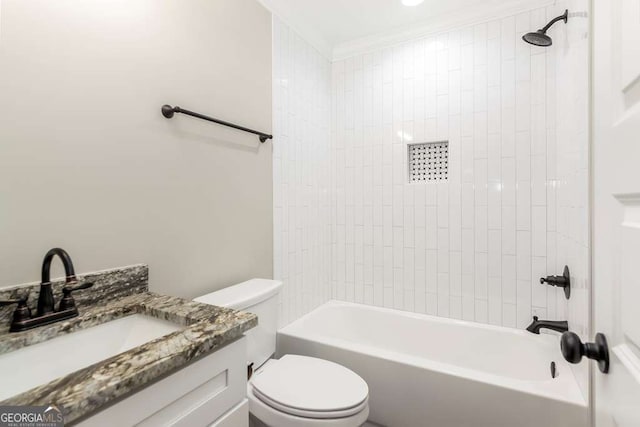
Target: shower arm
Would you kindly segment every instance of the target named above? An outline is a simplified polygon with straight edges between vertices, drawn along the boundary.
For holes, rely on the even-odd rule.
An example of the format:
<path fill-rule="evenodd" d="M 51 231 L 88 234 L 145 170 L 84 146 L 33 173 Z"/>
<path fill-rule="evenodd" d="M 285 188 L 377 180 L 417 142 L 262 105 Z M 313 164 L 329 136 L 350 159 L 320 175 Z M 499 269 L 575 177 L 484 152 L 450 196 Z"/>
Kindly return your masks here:
<path fill-rule="evenodd" d="M 564 20 L 566 24 L 568 17 L 568 10 L 565 10 L 565 13 L 553 19 L 541 29 L 539 31 L 543 33 L 547 33 L 546 32 L 552 25 L 561 20 Z"/>

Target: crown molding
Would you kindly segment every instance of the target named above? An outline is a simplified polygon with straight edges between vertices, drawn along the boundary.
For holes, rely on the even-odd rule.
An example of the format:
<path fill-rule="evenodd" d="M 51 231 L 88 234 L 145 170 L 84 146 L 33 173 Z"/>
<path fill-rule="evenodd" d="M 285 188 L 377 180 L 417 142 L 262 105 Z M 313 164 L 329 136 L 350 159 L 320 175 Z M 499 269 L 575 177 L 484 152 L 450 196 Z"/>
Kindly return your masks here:
<path fill-rule="evenodd" d="M 337 61 L 361 54 L 379 50 L 383 48 L 403 43 L 430 35 L 470 25 L 497 19 L 555 4 L 556 0 L 541 0 L 534 3 L 530 0 L 519 0 L 506 3 L 506 5 L 488 8 L 477 7 L 467 10 L 463 13 L 449 14 L 416 24 L 406 28 L 392 30 L 334 45 L 331 57 L 332 61 Z"/>
<path fill-rule="evenodd" d="M 276 6 L 272 0 L 256 0 L 271 12 L 273 16 L 280 20 L 295 32 L 315 49 L 326 59 L 330 62 L 332 61 L 333 48 L 319 32 L 308 26 L 304 26 L 298 25 L 294 16 L 283 9 Z"/>

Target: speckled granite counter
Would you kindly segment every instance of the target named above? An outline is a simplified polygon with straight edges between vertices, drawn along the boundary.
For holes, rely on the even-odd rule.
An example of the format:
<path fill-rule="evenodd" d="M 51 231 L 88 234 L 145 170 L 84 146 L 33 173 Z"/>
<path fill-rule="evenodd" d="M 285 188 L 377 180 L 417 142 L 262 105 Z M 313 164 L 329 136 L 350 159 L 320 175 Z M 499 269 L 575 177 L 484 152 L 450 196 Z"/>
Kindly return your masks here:
<path fill-rule="evenodd" d="M 104 286 L 95 286 L 101 295 L 115 296 L 107 301 L 86 297 L 83 304 L 78 301 L 80 316 L 61 322 L 19 333 L 7 333 L 4 323 L 0 335 L 0 355 L 23 347 L 133 314 L 144 314 L 170 321 L 185 328 L 28 391 L 0 402 L 0 405 L 56 405 L 63 413 L 68 423 L 98 411 L 103 407 L 130 392 L 140 388 L 239 338 L 245 331 L 257 325 L 257 317 L 252 314 L 212 306 L 178 298 L 151 293 L 146 290 L 146 266 L 137 266 L 100 273 Z M 13 295 L 25 290 L 24 286 L 19 289 L 3 290 Z M 141 280 L 130 280 L 132 274 Z M 119 282 L 112 279 L 119 276 Z M 81 282 L 88 277 L 80 277 Z"/>

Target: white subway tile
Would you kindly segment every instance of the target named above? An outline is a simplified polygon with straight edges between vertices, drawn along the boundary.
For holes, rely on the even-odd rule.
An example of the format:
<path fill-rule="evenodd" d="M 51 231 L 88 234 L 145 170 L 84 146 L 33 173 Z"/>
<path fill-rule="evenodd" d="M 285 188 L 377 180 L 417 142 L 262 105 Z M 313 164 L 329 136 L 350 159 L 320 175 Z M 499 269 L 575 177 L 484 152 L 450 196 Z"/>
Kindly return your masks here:
<path fill-rule="evenodd" d="M 539 278 L 546 277 L 546 257 L 532 256 L 532 275 L 531 279 L 532 293 L 532 305 L 537 307 L 546 309 L 547 305 L 547 294 L 548 286 L 539 283 Z"/>
<path fill-rule="evenodd" d="M 486 253 L 488 249 L 487 238 L 488 240 L 488 226 L 487 213 L 488 211 L 487 206 L 476 206 L 475 211 L 475 222 L 474 226 L 475 234 L 475 252 L 482 252 Z"/>
<path fill-rule="evenodd" d="M 488 230 L 488 268 L 488 276 L 494 278 L 500 278 L 502 274 L 502 236 L 500 230 Z"/>
<path fill-rule="evenodd" d="M 516 224 L 517 230 L 524 230 L 526 231 L 531 230 L 531 183 L 528 181 L 518 181 L 517 185 L 516 218 Z"/>
<path fill-rule="evenodd" d="M 503 306 L 503 321 L 502 325 L 509 327 L 516 327 L 517 323 L 517 315 L 516 308 L 515 304 L 509 304 L 505 303 Z"/>
<path fill-rule="evenodd" d="M 462 320 L 473 321 L 475 320 L 475 299 L 470 296 L 462 296 Z"/>
<path fill-rule="evenodd" d="M 545 207 L 532 207 L 532 256 L 546 256 L 547 244 L 546 240 L 547 236 L 546 222 L 547 216 Z"/>
<path fill-rule="evenodd" d="M 324 61 L 307 46 L 304 54 L 277 46 L 294 35 L 283 24 L 274 30 L 274 57 L 287 60 L 274 62 L 274 133 L 280 132 L 281 145 L 274 147 L 274 233 L 274 272 L 286 279 L 280 311 L 294 317 L 321 300 L 312 295 L 351 299 L 371 304 L 520 328 L 527 325 L 533 313 L 567 317 L 583 329 L 586 304 L 573 302 L 572 310 L 556 290 L 536 284 L 538 274 L 557 274 L 566 261 L 576 267 L 576 280 L 587 284 L 588 258 L 575 254 L 588 252 L 588 179 L 587 134 L 576 129 L 586 128 L 587 75 L 568 71 L 587 64 L 565 45 L 567 40 L 560 37 L 554 50 L 532 48 L 521 40 L 521 34 L 543 23 L 547 10 L 540 9 L 469 26 L 326 65 L 324 74 L 311 73 L 305 82 L 295 80 L 295 64 L 307 69 Z M 449 180 L 408 185 L 406 143 L 449 140 Z M 313 93 L 331 121 L 328 148 L 299 139 L 302 128 L 306 132 L 321 123 L 300 95 Z M 564 88 L 574 88 L 575 97 L 555 97 L 560 79 Z M 325 289 L 324 293 L 290 292 L 303 284 Z M 301 108 L 308 120 L 301 126 L 295 108 Z M 324 218 L 331 223 L 322 234 L 318 223 Z M 313 253 L 327 254 L 322 264 L 314 260 Z M 329 192 L 319 184 L 321 178 L 330 180 Z M 331 270 L 328 274 L 315 274 L 323 264 Z M 310 159 L 323 152 L 322 162 Z M 320 99 L 320 86 L 328 93 Z"/>
<path fill-rule="evenodd" d="M 488 277 L 487 254 L 482 252 L 475 252 L 475 263 L 474 282 L 475 286 L 474 293 L 476 299 L 480 298 L 486 300 L 488 296 L 488 287 L 487 283 Z"/>
<path fill-rule="evenodd" d="M 502 206 L 502 254 L 516 255 L 516 208 L 512 206 Z"/>
<path fill-rule="evenodd" d="M 437 275 L 438 255 L 437 250 L 432 250 L 428 249 L 426 252 L 426 267 L 425 271 L 426 275 L 426 289 L 428 293 L 437 293 Z"/>
<path fill-rule="evenodd" d="M 476 299 L 475 304 L 475 321 L 482 323 L 488 323 L 488 300 L 480 300 Z"/>

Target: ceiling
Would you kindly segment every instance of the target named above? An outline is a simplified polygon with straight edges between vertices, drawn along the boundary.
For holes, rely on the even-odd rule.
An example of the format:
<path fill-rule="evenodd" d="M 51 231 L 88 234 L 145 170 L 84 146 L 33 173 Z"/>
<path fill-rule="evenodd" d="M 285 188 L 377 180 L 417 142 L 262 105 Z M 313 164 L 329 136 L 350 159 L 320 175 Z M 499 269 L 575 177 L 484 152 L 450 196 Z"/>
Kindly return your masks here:
<path fill-rule="evenodd" d="M 323 44 L 325 49 L 332 50 L 343 44 L 370 36 L 403 31 L 418 27 L 425 27 L 443 20 L 455 21 L 462 15 L 480 15 L 490 16 L 496 12 L 510 6 L 527 6 L 531 8 L 550 3 L 544 0 L 425 0 L 421 5 L 410 7 L 404 6 L 400 0 L 260 0 L 271 10 L 304 36 L 317 44 Z"/>

